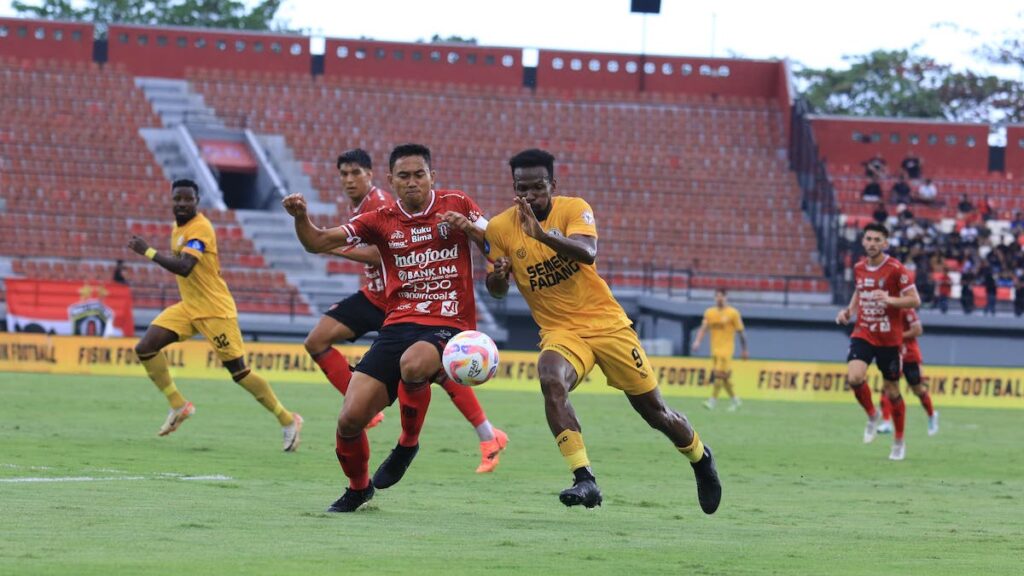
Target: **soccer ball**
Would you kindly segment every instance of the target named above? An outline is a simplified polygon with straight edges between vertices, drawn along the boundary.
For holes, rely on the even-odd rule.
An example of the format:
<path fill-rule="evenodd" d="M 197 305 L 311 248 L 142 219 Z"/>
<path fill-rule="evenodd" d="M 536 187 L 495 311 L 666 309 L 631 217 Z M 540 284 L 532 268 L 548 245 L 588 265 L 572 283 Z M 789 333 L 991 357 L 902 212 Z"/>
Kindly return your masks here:
<path fill-rule="evenodd" d="M 476 386 L 482 384 L 492 378 L 496 373 L 499 362 L 498 350 L 493 340 L 487 335 L 478 331 L 470 330 L 461 332 L 449 340 L 442 355 L 442 361 L 443 367 L 449 378 L 459 384 L 467 386 Z"/>

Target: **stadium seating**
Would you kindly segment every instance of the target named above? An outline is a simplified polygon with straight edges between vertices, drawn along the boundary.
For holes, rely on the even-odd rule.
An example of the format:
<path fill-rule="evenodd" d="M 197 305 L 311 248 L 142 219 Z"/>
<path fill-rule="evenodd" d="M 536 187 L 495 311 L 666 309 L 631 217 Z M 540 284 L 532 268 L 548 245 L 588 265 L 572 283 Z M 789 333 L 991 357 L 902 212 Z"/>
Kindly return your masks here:
<path fill-rule="evenodd" d="M 322 78 L 283 73 L 266 74 L 198 69 L 186 72 L 195 87 L 222 118 L 255 131 L 284 134 L 323 199 L 332 201 L 338 195 L 334 158 L 339 151 L 357 146 L 368 149 L 379 164 L 385 162 L 391 147 L 405 141 L 421 141 L 433 147 L 439 187 L 465 189 L 492 215 L 509 206 L 512 194 L 506 158 L 526 147 L 547 147 L 557 155 L 560 192 L 586 198 L 595 208 L 602 240 L 600 267 L 629 284 L 645 266 L 689 269 L 713 283 L 757 288 L 784 284 L 783 277 L 808 280 L 800 286 L 823 292 L 827 287 L 815 258 L 816 242 L 799 209 L 799 189 L 786 163 L 784 122 L 776 104 L 758 98 L 715 98 L 711 96 L 623 94 L 593 90 L 516 90 L 410 81 Z M 379 183 L 387 170 L 377 169 Z"/>
<path fill-rule="evenodd" d="M 128 236 L 135 232 L 160 249 L 169 241 L 171 215 L 167 181 L 138 132 L 141 127 L 161 125 L 159 119 L 123 67 L 56 60 L 22 60 L 0 56 L 0 114 L 5 119 L 0 129 L 0 196 L 6 209 L 0 215 L 0 242 L 5 256 L 15 257 L 14 271 L 25 276 L 110 280 L 114 260 L 139 258 L 126 249 Z M 218 231 L 221 265 L 241 311 L 308 314 L 308 307 L 281 273 L 269 271 L 250 241 L 244 237 L 232 212 L 207 212 Z M 175 281 L 171 275 L 150 265 L 132 264 L 129 269 L 138 307 L 158 307 L 177 300 Z"/>

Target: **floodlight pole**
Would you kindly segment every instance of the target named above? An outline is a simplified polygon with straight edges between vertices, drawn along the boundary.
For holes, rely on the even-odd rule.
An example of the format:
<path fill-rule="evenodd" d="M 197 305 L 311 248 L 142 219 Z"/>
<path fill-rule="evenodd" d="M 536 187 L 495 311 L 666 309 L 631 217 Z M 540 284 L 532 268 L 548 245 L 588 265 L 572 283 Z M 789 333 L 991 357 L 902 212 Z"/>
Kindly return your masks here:
<path fill-rule="evenodd" d="M 640 67 L 638 72 L 639 76 L 639 92 L 645 92 L 645 80 L 646 48 L 647 26 L 648 13 L 643 13 L 642 36 L 642 41 L 641 54 L 639 59 L 640 63 Z"/>

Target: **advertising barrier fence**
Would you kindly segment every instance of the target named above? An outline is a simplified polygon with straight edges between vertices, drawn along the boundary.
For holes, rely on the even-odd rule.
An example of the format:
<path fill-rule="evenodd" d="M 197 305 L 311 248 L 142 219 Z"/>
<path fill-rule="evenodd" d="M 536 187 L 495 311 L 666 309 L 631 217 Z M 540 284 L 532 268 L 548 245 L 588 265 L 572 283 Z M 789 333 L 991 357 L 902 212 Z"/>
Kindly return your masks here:
<path fill-rule="evenodd" d="M 134 353 L 135 339 L 51 336 L 35 334 L 0 334 L 0 372 L 33 372 L 42 373 L 134 376 L 145 379 L 145 374 Z M 854 402 L 845 382 L 846 364 L 736 359 L 733 363 L 733 379 L 738 394 L 745 399 L 768 399 L 792 401 Z M 1024 408 L 1024 369 L 924 365 L 924 375 L 936 404 L 942 406 Z M 275 384 L 284 382 L 326 384 L 326 380 L 301 344 L 250 343 L 245 344 L 248 364 Z M 707 358 L 651 357 L 651 366 L 661 385 L 663 394 L 670 396 L 705 397 L 710 389 L 710 362 Z M 192 340 L 167 347 L 166 352 L 173 375 L 178 378 L 223 379 L 226 375 L 211 347 L 203 340 Z M 539 391 L 535 352 L 502 351 L 497 379 L 484 385 L 494 389 Z M 596 367 L 576 392 L 619 393 L 606 385 L 604 375 Z M 363 346 L 340 346 L 340 350 L 354 366 L 367 348 Z M 875 392 L 881 389 L 881 377 L 873 367 L 869 373 L 869 382 Z"/>

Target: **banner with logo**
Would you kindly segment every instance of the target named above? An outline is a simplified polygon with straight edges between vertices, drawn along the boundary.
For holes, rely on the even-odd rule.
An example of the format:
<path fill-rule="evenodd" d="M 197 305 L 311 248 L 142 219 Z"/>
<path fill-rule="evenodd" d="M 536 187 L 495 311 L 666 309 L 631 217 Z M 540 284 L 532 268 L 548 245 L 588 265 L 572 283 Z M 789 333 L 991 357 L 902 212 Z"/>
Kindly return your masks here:
<path fill-rule="evenodd" d="M 145 379 L 147 375 L 134 354 L 135 339 L 46 336 L 38 334 L 0 334 L 0 371 L 130 376 Z M 733 380 L 738 394 L 744 399 L 854 403 L 852 392 L 846 387 L 846 364 L 779 361 L 735 360 L 733 364 Z M 924 376 L 936 406 L 1024 408 L 1024 369 L 924 365 Z M 245 343 L 247 364 L 273 383 L 296 383 L 327 384 L 326 379 L 300 344 Z M 650 357 L 651 368 L 666 396 L 706 397 L 710 392 L 710 360 L 703 358 Z M 166 353 L 173 375 L 178 378 L 222 379 L 229 377 L 211 347 L 200 338 L 167 347 Z M 535 352 L 502 351 L 496 379 L 483 385 L 489 389 L 519 390 L 539 392 Z M 574 393 L 620 393 L 607 384 L 599 369 L 595 368 Z M 356 365 L 367 347 L 341 345 L 341 350 L 351 364 Z M 878 393 L 881 389 L 881 376 L 872 367 L 868 384 Z"/>
<path fill-rule="evenodd" d="M 7 298 L 7 322 L 9 331 L 48 334 L 114 337 L 134 335 L 134 324 L 132 310 L 132 297 L 130 287 L 121 284 L 74 281 L 58 281 L 5 278 Z"/>

